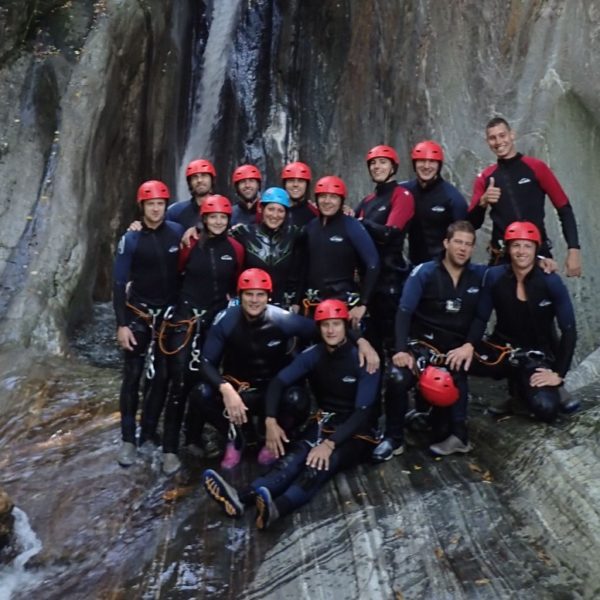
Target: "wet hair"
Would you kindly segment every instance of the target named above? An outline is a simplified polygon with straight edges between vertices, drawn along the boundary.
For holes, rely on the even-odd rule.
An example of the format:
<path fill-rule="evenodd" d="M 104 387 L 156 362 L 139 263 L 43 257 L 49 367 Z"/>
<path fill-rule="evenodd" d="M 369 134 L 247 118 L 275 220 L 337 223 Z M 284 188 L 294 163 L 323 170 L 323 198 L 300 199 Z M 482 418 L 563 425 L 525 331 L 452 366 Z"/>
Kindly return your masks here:
<path fill-rule="evenodd" d="M 512 130 L 507 120 L 502 117 L 495 117 L 488 121 L 486 125 L 486 131 L 490 129 L 499 125 L 504 125 L 506 126 L 508 130 Z"/>
<path fill-rule="evenodd" d="M 445 239 L 449 241 L 453 238 L 456 233 L 461 232 L 469 233 L 473 235 L 475 242 L 476 234 L 475 229 L 471 223 L 465 220 L 460 220 L 454 222 L 448 226 L 445 237 Z"/>

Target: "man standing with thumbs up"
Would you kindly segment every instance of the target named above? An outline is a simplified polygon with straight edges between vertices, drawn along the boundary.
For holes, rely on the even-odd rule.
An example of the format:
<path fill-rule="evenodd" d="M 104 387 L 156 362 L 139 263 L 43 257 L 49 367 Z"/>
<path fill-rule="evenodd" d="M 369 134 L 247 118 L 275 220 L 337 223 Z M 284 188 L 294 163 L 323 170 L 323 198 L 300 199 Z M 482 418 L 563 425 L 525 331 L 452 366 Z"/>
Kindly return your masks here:
<path fill-rule="evenodd" d="M 497 158 L 496 164 L 491 165 L 479 173 L 474 183 L 468 218 L 477 230 L 483 223 L 488 205 L 493 226 L 490 247 L 490 264 L 498 264 L 504 253 L 503 239 L 506 226 L 515 221 L 532 221 L 542 233 L 542 243 L 538 253 L 551 258 L 551 242 L 548 238 L 544 226 L 544 209 L 545 195 L 549 197 L 560 219 L 562 230 L 568 249 L 566 261 L 566 276 L 578 278 L 581 274 L 581 259 L 576 222 L 572 208 L 568 198 L 554 174 L 543 161 L 517 152 L 515 145 L 515 134 L 505 119 L 497 117 L 489 121 L 486 127 L 486 140 L 490 148 Z"/>

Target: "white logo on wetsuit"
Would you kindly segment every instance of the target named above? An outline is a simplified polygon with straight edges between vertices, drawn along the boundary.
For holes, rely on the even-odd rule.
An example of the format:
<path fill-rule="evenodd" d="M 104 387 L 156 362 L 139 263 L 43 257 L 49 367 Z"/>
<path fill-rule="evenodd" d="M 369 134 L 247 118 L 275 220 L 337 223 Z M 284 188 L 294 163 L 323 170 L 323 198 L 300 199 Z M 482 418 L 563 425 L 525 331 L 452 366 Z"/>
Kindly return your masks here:
<path fill-rule="evenodd" d="M 123 254 L 125 250 L 125 245 L 126 243 L 125 236 L 122 236 L 119 242 L 118 247 L 118 252 L 119 254 Z"/>
<path fill-rule="evenodd" d="M 432 333 L 426 333 L 425 332 L 424 337 L 429 340 L 433 340 L 434 338 L 434 334 Z"/>
<path fill-rule="evenodd" d="M 356 382 L 356 378 L 352 376 L 346 376 L 341 380 L 345 383 L 354 383 Z"/>
<path fill-rule="evenodd" d="M 223 260 L 228 261 L 233 260 L 232 256 L 226 254 L 221 256 L 221 260 Z"/>
<path fill-rule="evenodd" d="M 178 251 L 179 249 L 179 247 L 177 246 L 171 246 L 168 251 L 170 253 L 174 253 Z"/>
<path fill-rule="evenodd" d="M 387 208 L 387 206 L 385 205 L 380 206 L 377 210 L 377 211 L 381 212 L 386 210 Z"/>
<path fill-rule="evenodd" d="M 443 206 L 435 205 L 437 206 L 433 206 L 431 209 L 432 212 L 441 213 L 446 211 L 446 208 Z"/>
<path fill-rule="evenodd" d="M 540 307 L 544 307 L 548 306 L 552 304 L 552 301 L 547 299 L 544 299 L 540 301 L 539 305 Z"/>
<path fill-rule="evenodd" d="M 281 344 L 281 340 L 272 340 L 267 343 L 267 347 L 275 347 Z"/>
<path fill-rule="evenodd" d="M 528 178 L 526 177 L 522 177 L 518 182 L 519 185 L 529 183 L 532 181 Z"/>
<path fill-rule="evenodd" d="M 336 235 L 329 238 L 329 240 L 333 242 L 343 242 L 344 240 L 344 238 Z"/>
<path fill-rule="evenodd" d="M 466 290 L 466 293 L 473 294 L 480 292 L 478 287 L 471 287 Z"/>

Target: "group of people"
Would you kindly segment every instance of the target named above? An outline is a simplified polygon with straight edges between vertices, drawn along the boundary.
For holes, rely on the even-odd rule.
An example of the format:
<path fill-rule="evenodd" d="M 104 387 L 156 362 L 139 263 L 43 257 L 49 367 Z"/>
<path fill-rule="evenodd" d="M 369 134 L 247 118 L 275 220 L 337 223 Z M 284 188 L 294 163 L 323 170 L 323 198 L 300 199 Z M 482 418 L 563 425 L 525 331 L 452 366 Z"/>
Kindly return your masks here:
<path fill-rule="evenodd" d="M 392 147 L 380 144 L 367 152 L 366 165 L 376 188 L 353 209 L 345 205 L 348 194 L 344 180 L 331 174 L 317 180 L 311 197 L 311 167 L 298 161 L 283 166 L 280 185 L 261 192 L 262 176 L 256 165 L 240 165 L 232 175 L 237 204 L 212 190 L 217 171 L 208 159 L 193 160 L 185 171 L 192 198 L 171 204 L 168 186 L 157 180 L 143 182 L 136 195 L 142 219 L 131 226 L 119 243 L 114 270 L 114 298 L 118 342 L 124 351 L 124 373 L 120 396 L 122 441 L 117 460 L 123 467 L 134 463 L 138 452 L 152 451 L 162 443 L 162 471 L 169 476 L 180 470 L 179 442 L 182 429 L 189 452 L 202 454 L 204 426 L 209 422 L 223 437 L 222 473 L 237 467 L 249 442 L 258 443 L 257 460 L 267 471 L 242 491 L 235 490 L 218 471 L 207 469 L 202 476 L 206 490 L 230 517 L 239 517 L 248 503 L 257 505 L 256 525 L 261 529 L 308 501 L 336 472 L 363 460 L 386 461 L 404 452 L 404 430 L 413 386 L 415 410 L 425 414 L 431 434 L 430 452 L 440 456 L 468 452 L 468 374 L 508 379 L 511 396 L 521 401 L 530 414 L 548 423 L 577 406 L 561 389 L 577 342 L 574 313 L 568 292 L 557 272 L 543 218 L 546 195 L 557 210 L 567 246 L 566 276 L 581 275 L 581 260 L 575 219 L 568 198 L 546 163 L 516 151 L 514 132 L 503 118 L 494 118 L 486 125 L 486 140 L 498 160 L 476 177 L 470 204 L 442 175 L 444 151 L 435 141 L 418 142 L 410 152 L 416 178 L 400 184 L 396 178 L 400 158 Z M 493 224 L 489 266 L 471 264 L 476 236 L 488 209 Z M 143 390 L 140 431 L 135 432 L 141 386 Z M 497 315 L 492 333 L 484 335 L 492 311 Z M 158 436 L 158 422 L 163 415 L 162 442 Z"/>

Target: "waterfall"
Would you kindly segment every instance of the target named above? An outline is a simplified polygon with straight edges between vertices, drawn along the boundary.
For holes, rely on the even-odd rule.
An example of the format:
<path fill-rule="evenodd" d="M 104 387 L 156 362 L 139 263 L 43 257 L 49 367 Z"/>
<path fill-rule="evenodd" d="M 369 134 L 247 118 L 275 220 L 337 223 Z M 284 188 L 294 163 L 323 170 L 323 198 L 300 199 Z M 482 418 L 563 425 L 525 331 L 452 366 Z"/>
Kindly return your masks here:
<path fill-rule="evenodd" d="M 25 567 L 30 558 L 39 553 L 42 548 L 42 543 L 31 527 L 26 513 L 17 507 L 13 507 L 14 525 L 14 534 L 16 541 L 16 545 L 20 552 L 9 566 L 0 567 L 0 600 L 9 600 L 15 590 L 22 591 L 37 583 L 41 575 L 26 571 Z"/>
<path fill-rule="evenodd" d="M 228 61 L 236 27 L 240 13 L 241 0 L 215 0 L 212 7 L 213 11 L 208 37 L 204 51 L 202 65 L 202 73 L 195 96 L 191 129 L 178 182 L 178 200 L 185 199 L 189 194 L 185 178 L 185 167 L 193 158 L 204 157 L 212 160 L 212 132 L 220 117 L 220 102 L 222 89 L 226 78 Z"/>

